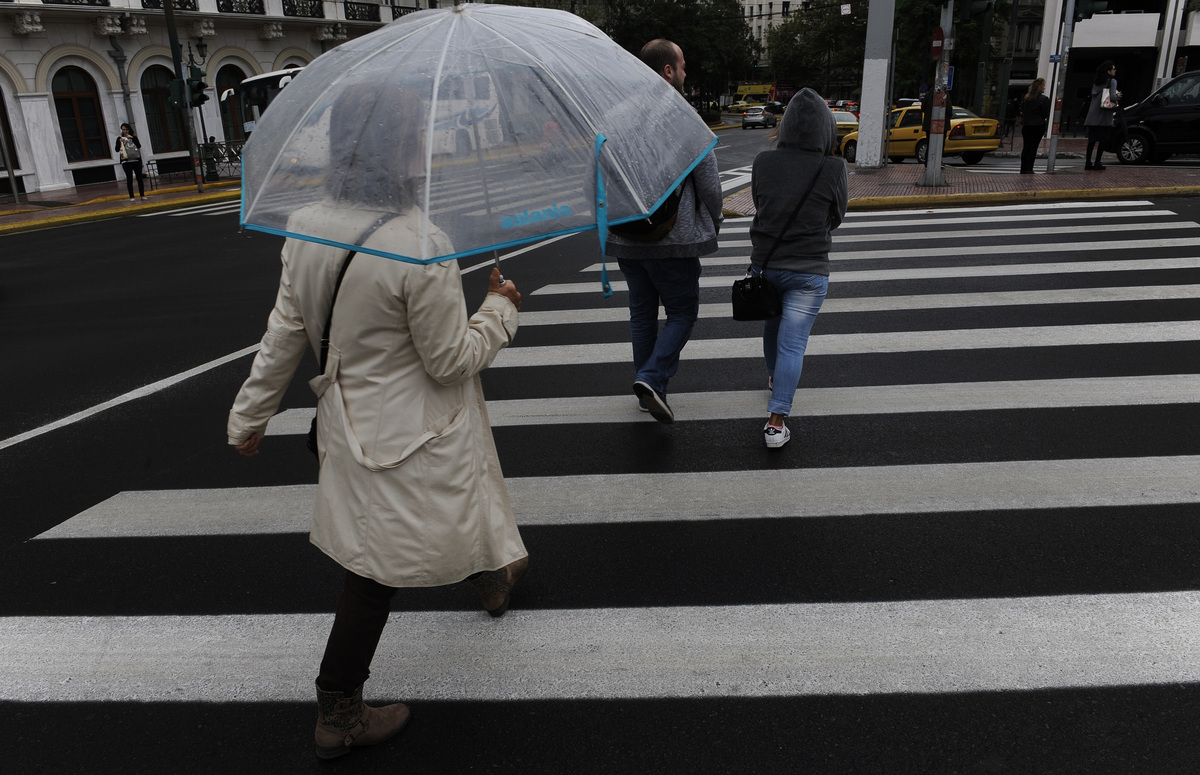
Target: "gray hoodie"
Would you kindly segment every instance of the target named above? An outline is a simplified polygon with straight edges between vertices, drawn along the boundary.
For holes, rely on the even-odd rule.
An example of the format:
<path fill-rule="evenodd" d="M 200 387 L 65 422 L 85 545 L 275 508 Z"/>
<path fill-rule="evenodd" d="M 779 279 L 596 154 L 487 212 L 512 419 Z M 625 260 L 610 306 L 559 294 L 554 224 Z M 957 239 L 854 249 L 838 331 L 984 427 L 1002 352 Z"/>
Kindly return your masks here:
<path fill-rule="evenodd" d="M 760 153 L 753 162 L 752 191 L 756 212 L 750 231 L 753 247 L 751 257 L 753 264 L 761 266 L 810 182 L 817 176 L 811 192 L 772 255 L 767 268 L 828 276 L 832 229 L 840 225 L 848 205 L 848 173 L 843 159 L 832 155 L 837 139 L 837 124 L 824 100 L 813 90 L 804 88 L 789 102 L 779 129 L 777 148 Z"/>

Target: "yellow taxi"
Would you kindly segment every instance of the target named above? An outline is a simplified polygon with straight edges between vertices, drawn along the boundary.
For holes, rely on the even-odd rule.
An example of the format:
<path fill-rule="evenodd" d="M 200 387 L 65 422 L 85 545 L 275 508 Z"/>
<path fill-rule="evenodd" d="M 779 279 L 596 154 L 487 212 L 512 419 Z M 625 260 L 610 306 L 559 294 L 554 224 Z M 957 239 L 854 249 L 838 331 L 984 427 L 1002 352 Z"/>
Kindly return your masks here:
<path fill-rule="evenodd" d="M 727 106 L 724 110 L 725 112 L 742 114 L 746 112 L 747 109 L 754 107 L 763 107 L 764 103 L 755 102 L 737 101 Z"/>
<path fill-rule="evenodd" d="M 1000 148 L 999 122 L 993 119 L 980 118 L 966 109 L 954 107 L 945 140 L 943 157 L 961 156 L 963 162 L 969 165 L 978 163 L 987 152 Z M 892 110 L 889 115 L 887 147 L 884 152 L 893 163 L 900 163 L 906 158 L 915 157 L 920 165 L 925 163 L 929 143 L 922 125 L 923 113 L 919 104 Z M 847 134 L 841 141 L 840 149 L 847 162 L 852 163 L 856 160 L 858 131 Z"/>
<path fill-rule="evenodd" d="M 839 154 L 843 142 L 847 135 L 858 132 L 858 118 L 851 112 L 844 110 L 835 109 L 831 111 L 837 123 L 837 147 Z"/>

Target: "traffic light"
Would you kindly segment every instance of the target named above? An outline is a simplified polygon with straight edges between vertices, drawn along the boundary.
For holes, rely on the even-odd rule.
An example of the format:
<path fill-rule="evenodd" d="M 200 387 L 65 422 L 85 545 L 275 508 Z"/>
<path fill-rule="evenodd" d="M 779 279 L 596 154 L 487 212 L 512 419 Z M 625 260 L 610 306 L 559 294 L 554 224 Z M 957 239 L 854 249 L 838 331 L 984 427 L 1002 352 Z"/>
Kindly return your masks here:
<path fill-rule="evenodd" d="M 168 106 L 175 108 L 182 108 L 186 106 L 185 103 L 184 82 L 179 79 L 174 79 L 169 83 Z"/>
<path fill-rule="evenodd" d="M 209 95 L 205 93 L 209 86 L 203 80 L 205 76 L 204 71 L 197 67 L 189 65 L 189 73 L 188 86 L 191 96 L 191 107 L 199 107 L 209 99 Z"/>

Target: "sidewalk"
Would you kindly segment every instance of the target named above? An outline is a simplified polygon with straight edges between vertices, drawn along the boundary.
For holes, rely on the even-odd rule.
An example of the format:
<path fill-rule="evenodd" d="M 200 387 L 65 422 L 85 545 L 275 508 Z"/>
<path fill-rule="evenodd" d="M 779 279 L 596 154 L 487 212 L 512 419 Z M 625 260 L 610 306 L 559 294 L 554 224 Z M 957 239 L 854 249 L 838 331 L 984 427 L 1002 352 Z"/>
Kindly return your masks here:
<path fill-rule="evenodd" d="M 204 193 L 199 193 L 195 184 L 171 186 L 148 191 L 144 199 L 130 200 L 123 179 L 117 182 L 89 185 L 59 191 L 41 192 L 20 195 L 21 203 L 15 203 L 11 194 L 0 195 L 0 235 L 101 219 L 123 217 L 128 215 L 190 206 L 198 204 L 234 200 L 240 196 L 241 179 L 231 179 L 204 183 Z"/>
<path fill-rule="evenodd" d="M 911 160 L 872 171 L 850 167 L 850 209 L 873 209 L 1078 200 L 1200 195 L 1200 166 L 1157 167 L 1121 164 L 1106 154 L 1107 168 L 1102 173 L 1082 170 L 1083 139 L 1066 138 L 1059 141 L 1055 174 L 1044 174 L 1045 158 L 1038 158 L 1035 176 L 1006 171 L 987 172 L 985 165 L 967 166 L 957 159 L 948 159 L 945 169 L 946 187 L 917 187 L 924 168 Z M 129 201 L 124 181 L 21 196 L 19 205 L 8 195 L 0 197 L 0 235 L 87 221 L 237 199 L 240 195 L 240 179 L 206 183 L 204 193 L 199 193 L 195 185 L 178 185 L 148 192 L 146 200 Z M 755 214 L 749 186 L 725 198 L 726 215 L 735 217 Z M 1014 155 L 1005 145 L 994 156 Z"/>

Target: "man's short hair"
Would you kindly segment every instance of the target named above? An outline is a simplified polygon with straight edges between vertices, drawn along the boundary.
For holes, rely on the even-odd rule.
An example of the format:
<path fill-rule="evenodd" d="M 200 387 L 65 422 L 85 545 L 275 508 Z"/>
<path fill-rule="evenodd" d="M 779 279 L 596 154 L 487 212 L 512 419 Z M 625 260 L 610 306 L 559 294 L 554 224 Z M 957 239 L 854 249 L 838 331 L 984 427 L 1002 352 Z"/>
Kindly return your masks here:
<path fill-rule="evenodd" d="M 668 65 L 676 66 L 679 56 L 679 48 L 671 41 L 660 38 L 648 42 L 641 50 L 639 57 L 644 63 L 661 76 Z"/>

